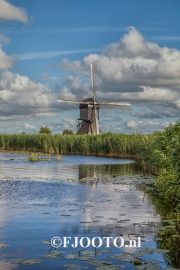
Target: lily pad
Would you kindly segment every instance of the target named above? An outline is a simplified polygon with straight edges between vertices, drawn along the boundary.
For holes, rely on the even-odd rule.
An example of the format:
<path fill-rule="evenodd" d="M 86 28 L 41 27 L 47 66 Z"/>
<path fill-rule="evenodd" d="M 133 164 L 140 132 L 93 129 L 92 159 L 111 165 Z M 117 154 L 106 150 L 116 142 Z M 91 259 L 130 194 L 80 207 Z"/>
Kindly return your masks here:
<path fill-rule="evenodd" d="M 133 253 L 127 252 L 121 253 L 124 255 L 129 255 L 135 257 L 140 257 L 144 256 L 144 253 L 142 252 L 131 252 Z"/>
<path fill-rule="evenodd" d="M 83 266 L 79 266 L 75 264 L 65 264 L 67 265 L 62 265 L 66 268 L 70 268 L 71 270 L 71 268 L 76 269 L 87 269 L 88 267 Z"/>
<path fill-rule="evenodd" d="M 119 265 L 111 265 L 107 266 L 101 266 L 96 268 L 96 270 L 112 270 L 123 269 L 126 267 Z"/>
<path fill-rule="evenodd" d="M 93 251 L 83 250 L 82 253 L 87 256 L 91 256 L 95 255 L 95 252 Z"/>
<path fill-rule="evenodd" d="M 68 259 L 76 259 L 77 257 L 77 255 L 75 254 L 68 254 L 68 256 L 67 254 L 65 258 Z"/>
<path fill-rule="evenodd" d="M 142 265 L 142 262 L 140 260 L 136 259 L 134 261 L 134 265 Z"/>
<path fill-rule="evenodd" d="M 168 250 L 163 249 L 149 248 L 141 248 L 141 252 L 149 254 L 156 253 L 167 253 L 170 251 Z"/>
<path fill-rule="evenodd" d="M 126 221 L 122 220 L 118 220 L 120 221 L 117 221 L 117 223 L 124 223 Z"/>
<path fill-rule="evenodd" d="M 159 264 L 163 262 L 156 260 L 155 260 L 147 260 L 145 261 L 151 264 Z"/>
<path fill-rule="evenodd" d="M 145 264 L 147 265 L 138 265 L 135 267 L 139 270 L 160 270 L 161 268 L 159 266 L 155 265 L 151 265 Z"/>
<path fill-rule="evenodd" d="M 43 243 L 46 244 L 51 245 L 51 241 L 49 240 L 44 240 Z"/>
<path fill-rule="evenodd" d="M 89 261 L 88 260 L 88 264 L 95 266 L 108 266 L 112 264 L 112 262 L 108 261 L 93 260 Z"/>
<path fill-rule="evenodd" d="M 124 254 L 114 254 L 116 255 L 109 256 L 107 257 L 112 258 L 120 261 L 129 262 L 134 262 L 134 260 L 135 260 L 133 256 L 128 255 Z"/>
<path fill-rule="evenodd" d="M 49 253 L 54 254 L 64 254 L 64 252 L 59 250 L 52 250 L 50 251 L 49 252 Z"/>
<path fill-rule="evenodd" d="M 43 261 L 39 259 L 30 259 L 28 260 L 24 260 L 19 262 L 20 265 L 32 265 L 40 263 L 44 262 Z"/>
<path fill-rule="evenodd" d="M 80 256 L 76 254 L 69 254 L 64 258 L 69 259 L 71 259 L 76 260 L 74 259 L 84 261 L 88 261 L 94 259 L 90 256 Z"/>
<path fill-rule="evenodd" d="M 73 268 L 77 266 L 76 264 L 67 264 L 62 266 L 66 267 L 64 268 Z"/>
<path fill-rule="evenodd" d="M 47 254 L 42 256 L 45 258 L 58 258 L 62 257 L 62 254 Z"/>
<path fill-rule="evenodd" d="M 76 256 L 77 261 L 78 260 L 85 261 L 89 261 L 93 259 L 92 257 L 88 256 Z"/>
<path fill-rule="evenodd" d="M 84 221 L 79 222 L 82 223 L 89 223 L 91 222 Z"/>
<path fill-rule="evenodd" d="M 113 251 L 109 249 L 105 249 L 103 250 L 98 250 L 97 252 L 98 254 L 105 253 L 111 253 Z"/>
<path fill-rule="evenodd" d="M 2 244 L 0 244 L 0 249 L 2 249 L 8 247 L 8 245 Z"/>
<path fill-rule="evenodd" d="M 155 248 L 154 253 L 168 253 L 169 251 L 170 250 L 162 249 L 156 249 Z"/>
<path fill-rule="evenodd" d="M 61 256 L 65 253 L 64 252 L 56 250 L 52 250 L 54 251 L 49 251 L 48 254 L 44 255 L 43 256 L 43 257 L 48 258 L 58 258 L 63 257 Z"/>

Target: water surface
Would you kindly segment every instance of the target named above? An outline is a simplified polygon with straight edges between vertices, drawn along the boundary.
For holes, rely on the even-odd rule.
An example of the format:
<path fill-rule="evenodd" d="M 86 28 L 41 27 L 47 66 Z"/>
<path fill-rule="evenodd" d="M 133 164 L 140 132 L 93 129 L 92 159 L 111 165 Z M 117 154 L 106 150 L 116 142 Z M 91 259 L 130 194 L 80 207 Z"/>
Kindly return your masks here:
<path fill-rule="evenodd" d="M 60 258 L 44 258 L 51 246 L 42 243 L 45 240 L 49 240 L 55 236 L 63 237 L 68 236 L 73 237 L 77 236 L 81 237 L 85 236 L 91 238 L 98 236 L 101 237 L 110 236 L 114 237 L 121 236 L 127 241 L 141 236 L 142 242 L 142 247 L 148 247 L 156 248 L 158 243 L 157 239 L 161 218 L 150 198 L 146 196 L 143 190 L 137 187 L 136 182 L 142 179 L 141 170 L 136 163 L 131 160 L 81 156 L 63 156 L 62 162 L 56 161 L 54 157 L 48 161 L 31 162 L 27 161 L 27 156 L 23 155 L 0 154 L 0 242 L 9 246 L 0 250 L 0 269 L 61 269 L 67 269 L 63 265 L 72 264 L 76 264 L 80 266 L 89 267 L 86 269 L 96 269 L 96 266 L 88 265 L 86 261 L 76 260 L 67 260 L 66 256 L 73 253 L 78 254 L 78 248 L 74 249 L 71 247 L 60 249 L 66 253 Z M 106 254 L 99 254 L 95 259 L 110 261 L 115 265 L 120 265 L 126 269 L 136 269 L 133 263 L 118 261 L 107 256 L 121 253 L 125 251 L 131 252 L 137 249 L 126 247 L 119 249 L 112 246 L 110 249 L 112 253 Z M 159 261 L 158 265 L 164 270 L 168 263 L 166 260 L 168 255 L 158 254 L 148 254 L 143 257 L 144 260 L 150 259 Z M 43 260 L 42 263 L 31 266 L 18 265 L 20 261 L 34 258 Z M 90 247 L 86 250 L 94 251 L 94 247 Z M 106 249 L 104 246 L 99 249 Z"/>

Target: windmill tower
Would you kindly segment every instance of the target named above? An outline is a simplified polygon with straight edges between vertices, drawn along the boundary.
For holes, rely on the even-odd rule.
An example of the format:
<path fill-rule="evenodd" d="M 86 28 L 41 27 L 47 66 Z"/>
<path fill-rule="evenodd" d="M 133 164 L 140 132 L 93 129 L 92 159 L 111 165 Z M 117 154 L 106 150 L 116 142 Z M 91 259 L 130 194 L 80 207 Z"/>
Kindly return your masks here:
<path fill-rule="evenodd" d="M 78 123 L 77 127 L 78 129 L 77 134 L 81 135 L 82 134 L 92 134 L 96 135 L 102 133 L 99 127 L 99 113 L 100 105 L 116 106 L 121 107 L 130 107 L 130 103 L 107 102 L 99 102 L 95 99 L 94 78 L 94 67 L 92 63 L 91 65 L 91 80 L 92 94 L 92 98 L 85 99 L 81 101 L 65 100 L 60 98 L 59 96 L 58 101 L 59 102 L 63 102 L 70 103 L 79 104 L 80 114 L 80 118 L 78 119 Z"/>

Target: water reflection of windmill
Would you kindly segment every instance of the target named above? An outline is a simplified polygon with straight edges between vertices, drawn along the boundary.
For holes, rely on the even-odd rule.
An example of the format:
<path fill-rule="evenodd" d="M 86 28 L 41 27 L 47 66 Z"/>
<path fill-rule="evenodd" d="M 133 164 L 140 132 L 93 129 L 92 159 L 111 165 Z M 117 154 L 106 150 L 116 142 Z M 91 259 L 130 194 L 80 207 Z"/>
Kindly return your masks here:
<path fill-rule="evenodd" d="M 98 168 L 98 166 L 94 164 L 91 164 L 87 165 L 79 165 L 79 179 L 85 178 L 89 177 L 93 179 L 97 179 L 98 173 L 97 166 Z"/>
<path fill-rule="evenodd" d="M 94 78 L 94 67 L 91 63 L 91 76 L 92 94 L 92 98 L 88 98 L 81 101 L 67 100 L 63 99 L 59 97 L 57 102 L 63 102 L 70 103 L 79 104 L 80 114 L 80 118 L 78 119 L 78 123 L 77 127 L 78 129 L 77 134 L 98 134 L 102 133 L 99 127 L 99 111 L 100 105 L 114 106 L 123 107 L 130 107 L 130 103 L 110 102 L 99 102 L 95 99 Z"/>

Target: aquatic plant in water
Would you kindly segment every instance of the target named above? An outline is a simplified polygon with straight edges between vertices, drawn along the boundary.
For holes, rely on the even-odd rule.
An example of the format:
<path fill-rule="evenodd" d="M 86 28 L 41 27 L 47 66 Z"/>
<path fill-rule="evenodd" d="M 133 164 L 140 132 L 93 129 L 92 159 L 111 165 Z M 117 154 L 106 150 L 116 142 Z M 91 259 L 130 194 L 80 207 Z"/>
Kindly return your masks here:
<path fill-rule="evenodd" d="M 33 162 L 41 160 L 37 155 L 31 153 L 28 158 L 29 161 Z"/>

